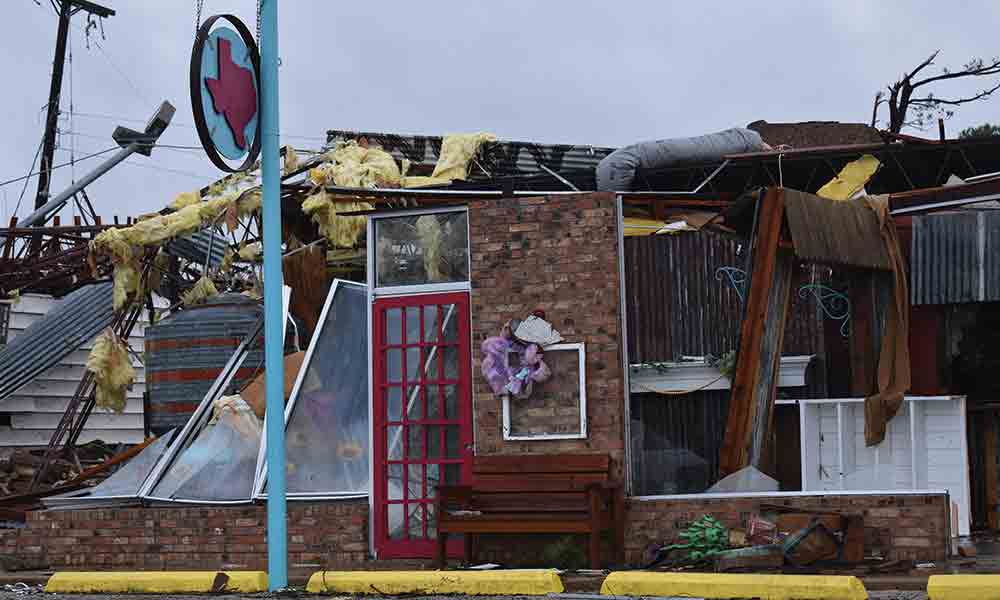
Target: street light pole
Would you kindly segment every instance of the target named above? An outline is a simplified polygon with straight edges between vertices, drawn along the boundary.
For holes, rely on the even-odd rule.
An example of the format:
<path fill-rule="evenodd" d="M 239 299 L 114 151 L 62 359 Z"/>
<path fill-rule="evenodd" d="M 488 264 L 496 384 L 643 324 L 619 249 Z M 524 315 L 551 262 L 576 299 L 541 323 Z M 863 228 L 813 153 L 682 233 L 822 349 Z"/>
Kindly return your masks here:
<path fill-rule="evenodd" d="M 268 473 L 267 531 L 269 587 L 271 591 L 285 589 L 288 581 L 287 554 L 286 476 L 284 416 L 283 330 L 281 221 L 278 88 L 278 53 L 277 0 L 260 0 L 261 37 L 261 71 L 262 113 L 261 118 L 262 150 L 261 155 L 263 198 L 263 226 L 265 337 L 266 442 Z"/>

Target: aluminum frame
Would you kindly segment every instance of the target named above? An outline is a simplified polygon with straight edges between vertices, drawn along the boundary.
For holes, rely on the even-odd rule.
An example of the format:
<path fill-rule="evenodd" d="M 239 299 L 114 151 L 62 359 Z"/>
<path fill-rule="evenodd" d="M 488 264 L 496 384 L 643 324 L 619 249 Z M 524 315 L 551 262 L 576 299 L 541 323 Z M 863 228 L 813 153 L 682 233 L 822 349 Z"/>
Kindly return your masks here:
<path fill-rule="evenodd" d="M 367 292 L 370 288 L 364 284 L 337 278 L 333 281 L 319 317 L 319 326 L 312 335 L 284 412 L 284 425 L 287 433 L 290 418 L 298 401 L 300 390 L 320 337 L 325 329 L 327 323 L 326 319 L 336 293 L 340 286 L 354 286 Z M 251 498 L 258 500 L 268 499 L 264 489 L 267 479 L 266 438 L 262 438 Z M 327 492 L 286 492 L 286 499 L 291 500 L 345 499 L 365 498 L 371 494 L 370 490 L 364 493 L 356 492 L 331 493 Z M 369 437 L 371 437 L 371 411 L 369 407 Z M 367 345 L 370 353 L 370 339 Z M 369 454 L 369 466 L 371 463 L 371 454 Z M 369 438 L 369 451 L 372 445 Z M 371 387 L 369 374 L 369 389 Z M 369 489 L 372 483 L 369 479 Z"/>
<path fill-rule="evenodd" d="M 618 267 L 619 271 L 619 327 L 621 332 L 620 343 L 620 349 L 623 377 L 623 411 L 625 474 L 625 493 L 628 497 L 632 494 L 633 486 L 631 415 L 631 399 L 630 362 L 628 354 L 627 298 L 626 287 L 624 249 L 624 228 L 623 199 L 621 194 L 616 194 L 616 212 Z"/>
<path fill-rule="evenodd" d="M 513 441 L 533 441 L 556 440 L 586 439 L 588 435 L 587 426 L 587 407 L 585 362 L 586 356 L 585 345 L 582 341 L 574 343 L 562 343 L 550 345 L 545 348 L 545 352 L 558 351 L 576 351 L 578 360 L 580 399 L 579 403 L 580 413 L 580 433 L 568 434 L 511 435 L 510 395 L 506 393 L 502 397 L 503 439 Z"/>
<path fill-rule="evenodd" d="M 171 498 L 162 498 L 151 494 L 168 468 L 173 464 L 191 436 L 202 430 L 211 415 L 212 404 L 229 385 L 249 353 L 249 347 L 259 336 L 263 335 L 264 319 L 262 315 L 251 333 L 243 339 L 210 388 L 195 411 L 175 437 L 141 488 L 139 496 L 144 502 L 176 503 L 206 505 L 237 505 L 253 503 L 253 485 L 257 477 L 257 467 L 255 467 L 254 480 L 251 485 L 251 492 L 246 500 L 198 500 Z M 290 286 L 282 286 L 283 333 L 287 333 L 287 325 L 289 317 L 291 290 Z M 266 437 L 262 428 L 261 445 Z"/>
<path fill-rule="evenodd" d="M 146 481 L 150 479 L 156 467 L 163 459 L 179 433 L 175 428 L 166 433 L 172 437 L 166 442 L 166 446 L 154 462 L 152 466 L 140 482 L 135 494 L 120 494 L 100 496 L 94 496 L 90 495 L 99 485 L 56 496 L 52 496 L 42 499 L 46 509 L 62 510 L 116 507 L 134 503 L 140 503 L 142 499 L 140 493 Z M 149 449 L 148 446 L 131 458 L 130 462 Z M 118 468 L 123 468 L 129 463 L 125 463 Z M 157 439 L 151 445 L 161 440 Z"/>
<path fill-rule="evenodd" d="M 452 206 L 446 207 L 388 211 L 369 215 L 367 230 L 368 249 L 367 254 L 367 282 L 373 296 L 395 296 L 425 293 L 430 293 L 464 291 L 471 291 L 471 235 L 468 217 L 468 206 Z M 468 269 L 470 278 L 464 281 L 407 285 L 383 286 L 376 286 L 377 280 L 375 254 L 377 247 L 375 240 L 375 224 L 376 220 L 405 216 L 421 216 L 429 214 L 455 213 L 466 212 L 467 239 L 469 244 L 467 253 Z"/>
<path fill-rule="evenodd" d="M 141 488 L 138 496 L 144 500 L 167 502 L 180 502 L 181 500 L 153 496 L 152 492 L 164 473 L 173 463 L 188 440 L 196 432 L 202 429 L 210 414 L 212 403 L 229 385 L 249 353 L 249 346 L 263 332 L 263 319 L 261 318 L 251 333 L 239 345 L 194 412 L 174 439 Z M 198 501 L 199 504 L 220 504 L 232 502 L 220 502 Z M 246 501 L 236 503 L 248 503 L 253 499 L 249 496 Z"/>

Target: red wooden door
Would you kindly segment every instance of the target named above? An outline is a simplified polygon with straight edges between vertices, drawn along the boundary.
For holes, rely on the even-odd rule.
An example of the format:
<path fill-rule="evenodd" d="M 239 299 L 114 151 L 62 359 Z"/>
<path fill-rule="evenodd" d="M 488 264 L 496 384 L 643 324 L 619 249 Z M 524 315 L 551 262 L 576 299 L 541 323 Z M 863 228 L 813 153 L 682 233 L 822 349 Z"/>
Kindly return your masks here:
<path fill-rule="evenodd" d="M 373 308 L 373 425 L 375 480 L 374 490 L 375 548 L 380 558 L 432 558 L 436 539 L 435 491 L 438 484 L 459 484 L 470 480 L 472 451 L 471 376 L 469 298 L 467 293 L 446 293 L 377 299 Z M 458 556 L 460 540 L 456 540 L 449 550 Z"/>

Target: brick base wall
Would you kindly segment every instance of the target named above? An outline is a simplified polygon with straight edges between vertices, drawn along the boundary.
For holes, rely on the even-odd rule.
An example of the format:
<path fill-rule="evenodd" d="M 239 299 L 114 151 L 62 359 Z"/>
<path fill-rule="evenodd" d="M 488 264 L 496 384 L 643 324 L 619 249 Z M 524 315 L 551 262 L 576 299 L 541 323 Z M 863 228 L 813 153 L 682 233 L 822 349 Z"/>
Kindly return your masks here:
<path fill-rule="evenodd" d="M 266 569 L 266 510 L 264 506 L 235 507 L 162 507 L 32 512 L 24 529 L 0 530 L 0 567 L 9 570 L 32 569 L 75 570 Z M 864 516 L 867 554 L 877 553 L 889 560 L 941 561 L 947 557 L 949 538 L 948 497 L 930 494 L 889 496 L 801 496 L 683 500 L 628 500 L 625 559 L 630 566 L 644 564 L 650 546 L 670 542 L 691 522 L 707 513 L 731 527 L 745 527 L 749 514 L 768 511 L 766 504 L 805 510 L 831 511 Z M 291 577 L 299 580 L 320 569 L 416 569 L 432 567 L 430 560 L 371 561 L 368 552 L 368 502 L 363 500 L 289 503 L 289 560 Z M 477 540 L 477 560 L 516 566 L 576 567 L 586 560 L 586 536 L 540 535 L 488 535 Z M 610 547 L 605 539 L 603 554 L 610 561 Z"/>
<path fill-rule="evenodd" d="M 42 568 L 70 570 L 167 570 L 216 569 L 267 570 L 266 532 L 266 507 L 262 505 L 232 507 L 159 507 L 29 512 L 26 527 L 0 536 L 0 553 L 8 557 L 13 568 Z M 291 501 L 288 506 L 289 562 L 291 575 L 303 576 L 324 568 L 355 569 L 368 560 L 368 501 L 361 500 L 300 503 Z"/>
<path fill-rule="evenodd" d="M 829 511 L 850 515 L 859 515 L 864 518 L 866 555 L 879 554 L 887 560 L 941 561 L 947 557 L 950 538 L 949 528 L 950 516 L 948 497 L 942 494 L 874 496 L 868 495 L 761 497 L 684 500 L 648 500 L 630 499 L 627 514 L 626 557 L 629 564 L 639 564 L 648 559 L 647 552 L 651 545 L 677 540 L 678 533 L 706 513 L 732 528 L 745 528 L 750 514 L 768 512 L 767 505 L 787 507 L 799 510 Z"/>

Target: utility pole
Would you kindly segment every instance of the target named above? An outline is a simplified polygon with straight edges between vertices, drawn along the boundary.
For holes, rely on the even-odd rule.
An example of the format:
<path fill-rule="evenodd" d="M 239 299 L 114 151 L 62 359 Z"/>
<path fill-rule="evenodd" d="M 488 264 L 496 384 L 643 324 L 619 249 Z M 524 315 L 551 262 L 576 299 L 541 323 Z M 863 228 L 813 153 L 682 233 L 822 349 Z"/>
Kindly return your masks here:
<path fill-rule="evenodd" d="M 47 113 L 35 206 L 36 211 L 49 201 L 50 174 L 54 155 L 58 117 L 69 24 L 72 16 L 81 10 L 102 18 L 114 16 L 116 11 L 87 0 L 53 0 L 60 8 L 54 61 L 47 107 Z"/>

